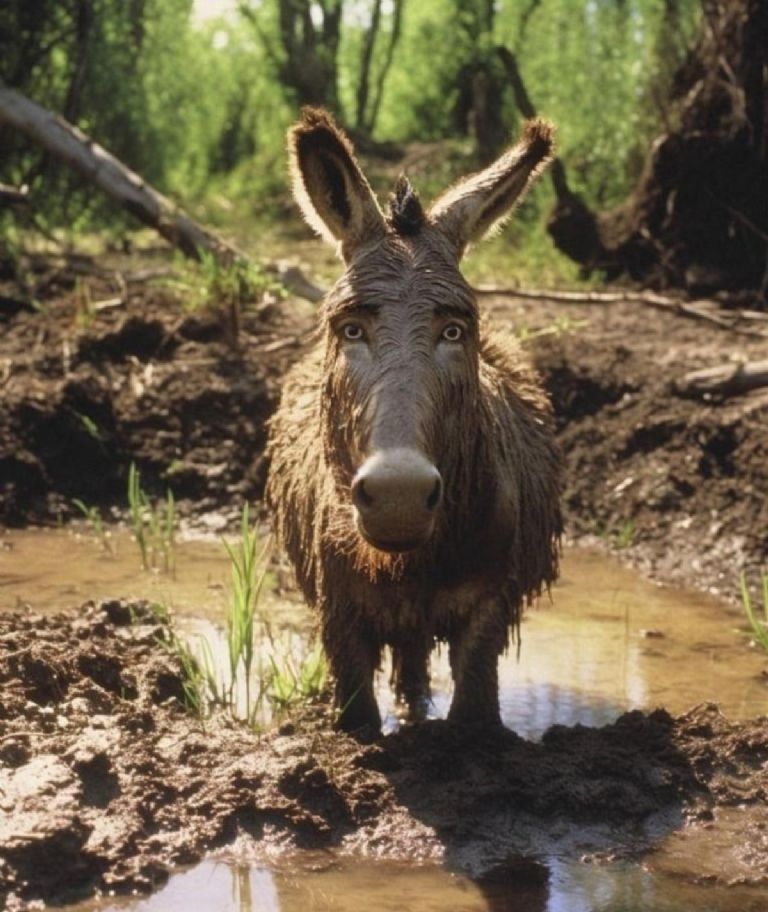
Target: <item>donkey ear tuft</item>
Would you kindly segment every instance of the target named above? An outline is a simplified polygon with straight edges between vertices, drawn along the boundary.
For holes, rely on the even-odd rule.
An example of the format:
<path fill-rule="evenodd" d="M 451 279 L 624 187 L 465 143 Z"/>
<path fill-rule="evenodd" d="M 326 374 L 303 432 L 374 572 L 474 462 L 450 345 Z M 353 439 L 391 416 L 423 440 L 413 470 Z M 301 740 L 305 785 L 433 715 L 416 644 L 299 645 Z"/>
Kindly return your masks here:
<path fill-rule="evenodd" d="M 289 163 L 292 176 L 294 195 L 308 223 L 323 237 L 330 242 L 341 241 L 345 256 L 355 246 L 385 230 L 384 219 L 371 189 L 356 160 L 352 144 L 327 111 L 318 108 L 304 107 L 301 112 L 301 120 L 288 132 Z"/>
<path fill-rule="evenodd" d="M 486 169 L 459 182 L 439 197 L 430 209 L 429 218 L 454 244 L 460 257 L 468 244 L 479 240 L 504 224 L 529 187 L 543 170 L 551 158 L 554 144 L 554 126 L 545 120 L 535 119 L 526 122 L 520 140 Z"/>

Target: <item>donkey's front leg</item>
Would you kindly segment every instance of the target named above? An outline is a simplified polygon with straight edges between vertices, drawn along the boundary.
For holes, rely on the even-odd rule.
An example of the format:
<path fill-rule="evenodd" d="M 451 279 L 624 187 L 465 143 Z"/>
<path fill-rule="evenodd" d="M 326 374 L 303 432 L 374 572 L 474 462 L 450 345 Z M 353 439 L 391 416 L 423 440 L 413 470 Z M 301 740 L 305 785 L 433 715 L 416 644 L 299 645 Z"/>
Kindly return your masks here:
<path fill-rule="evenodd" d="M 352 611 L 326 616 L 322 633 L 323 645 L 328 658 L 334 682 L 334 704 L 337 711 L 336 727 L 350 732 L 363 728 L 381 729 L 381 718 L 374 692 L 373 679 L 380 662 L 381 646 L 371 629 Z"/>
<path fill-rule="evenodd" d="M 506 646 L 508 633 L 506 613 L 496 600 L 488 600 L 478 605 L 466 622 L 449 639 L 449 654 L 454 686 L 454 693 L 448 716 L 449 720 L 464 723 L 500 724 L 498 684 L 498 658 Z"/>

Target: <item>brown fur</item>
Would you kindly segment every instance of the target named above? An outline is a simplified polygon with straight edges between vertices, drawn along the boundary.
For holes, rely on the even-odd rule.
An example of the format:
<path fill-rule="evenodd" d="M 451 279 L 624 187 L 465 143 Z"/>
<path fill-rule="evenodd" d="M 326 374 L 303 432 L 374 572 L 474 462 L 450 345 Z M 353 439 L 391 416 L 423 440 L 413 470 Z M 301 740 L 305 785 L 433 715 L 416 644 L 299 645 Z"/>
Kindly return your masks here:
<path fill-rule="evenodd" d="M 465 244 L 505 214 L 549 150 L 514 149 L 506 158 L 513 168 L 523 160 L 529 174 L 500 175 L 502 186 L 485 172 L 464 182 L 470 201 L 453 189 L 454 205 L 438 201 L 419 227 L 408 217 L 405 231 L 377 220 L 378 207 L 343 137 L 334 146 L 334 187 L 327 195 L 312 188 L 313 216 L 333 225 L 350 213 L 349 235 L 337 231 L 348 269 L 323 302 L 318 342 L 286 378 L 281 405 L 271 424 L 268 502 L 274 512 L 278 537 L 287 551 L 306 599 L 319 610 L 324 644 L 336 682 L 336 700 L 345 728 L 380 724 L 371 681 L 385 645 L 392 648 L 396 689 L 417 715 L 428 699 L 428 655 L 436 642 L 448 642 L 455 687 L 451 719 L 498 722 L 497 661 L 523 606 L 556 579 L 561 522 L 559 506 L 559 460 L 552 438 L 548 401 L 513 339 L 480 324 L 475 298 L 458 270 L 458 257 Z M 417 447 L 441 473 L 445 494 L 434 533 L 426 544 L 405 553 L 381 552 L 365 542 L 357 530 L 350 492 L 353 476 L 372 448 L 381 445 Z M 371 331 L 365 349 L 348 350 L 338 328 L 351 316 Z M 433 342 L 443 323 L 456 320 L 466 329 L 460 348 Z M 360 196 L 339 205 L 332 197 L 339 187 L 355 187 Z M 488 195 L 473 182 L 482 178 L 490 186 Z M 362 225 L 373 226 L 372 239 L 360 234 Z M 293 135 L 312 129 L 305 119 Z M 401 184 L 400 199 L 413 192 Z M 534 144 L 544 141 L 532 126 Z M 302 167 L 294 163 L 294 172 L 302 179 Z M 336 158 L 342 148 L 350 158 Z"/>

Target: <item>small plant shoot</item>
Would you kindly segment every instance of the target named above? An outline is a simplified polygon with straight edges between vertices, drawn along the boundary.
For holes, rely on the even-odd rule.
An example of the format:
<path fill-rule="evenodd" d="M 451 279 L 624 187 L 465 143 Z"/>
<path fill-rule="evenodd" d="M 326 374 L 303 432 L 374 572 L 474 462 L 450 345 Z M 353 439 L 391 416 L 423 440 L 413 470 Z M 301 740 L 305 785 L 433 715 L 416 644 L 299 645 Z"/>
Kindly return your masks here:
<path fill-rule="evenodd" d="M 132 533 L 140 553 L 142 568 L 146 570 L 161 570 L 175 578 L 176 568 L 176 540 L 177 520 L 174 497 L 170 489 L 167 490 L 165 499 L 153 504 L 147 492 L 142 488 L 140 472 L 132 462 L 129 468 L 127 493 Z"/>

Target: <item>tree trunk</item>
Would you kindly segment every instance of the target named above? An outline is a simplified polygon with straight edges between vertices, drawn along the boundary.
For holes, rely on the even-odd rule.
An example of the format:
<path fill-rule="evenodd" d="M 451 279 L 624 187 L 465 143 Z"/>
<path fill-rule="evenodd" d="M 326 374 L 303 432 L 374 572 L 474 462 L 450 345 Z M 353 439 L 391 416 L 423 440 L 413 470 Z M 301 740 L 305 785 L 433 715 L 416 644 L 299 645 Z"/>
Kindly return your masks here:
<path fill-rule="evenodd" d="M 392 15 L 392 24 L 389 42 L 387 46 L 385 57 L 377 78 L 375 91 L 368 116 L 365 123 L 366 130 L 369 134 L 373 133 L 377 121 L 382 100 L 385 83 L 393 61 L 395 50 L 401 34 L 402 22 L 402 13 L 405 0 L 395 0 Z"/>
<path fill-rule="evenodd" d="M 17 91 L 0 87 L 0 127 L 13 128 L 38 144 L 48 153 L 66 164 L 117 202 L 141 221 L 157 230 L 163 237 L 189 257 L 199 259 L 203 251 L 223 262 L 231 262 L 239 256 L 235 250 L 189 217 L 185 212 L 155 190 L 103 148 L 71 124 L 33 102 Z"/>
<path fill-rule="evenodd" d="M 564 164 L 560 158 L 554 158 L 548 171 L 556 196 L 555 214 L 548 224 L 548 229 L 559 249 L 578 262 L 590 261 L 601 247 L 595 216 L 581 198 L 570 189 Z M 537 111 L 529 95 L 520 71 L 516 55 L 504 46 L 497 46 L 496 53 L 503 66 L 512 89 L 517 108 L 524 117 L 530 119 L 538 116 Z M 568 232 L 558 231 L 561 223 L 568 224 Z M 527 10 L 529 17 L 537 6 L 532 3 Z"/>
<path fill-rule="evenodd" d="M 356 96 L 356 112 L 355 125 L 358 130 L 364 130 L 366 123 L 365 113 L 368 105 L 371 69 L 374 49 L 380 26 L 382 0 L 375 0 L 370 25 L 365 34 L 361 56 L 359 80 Z"/>
<path fill-rule="evenodd" d="M 339 103 L 337 54 L 340 41 L 343 0 L 317 0 L 316 4 L 306 0 L 279 0 L 279 29 L 284 59 L 279 71 L 282 81 L 294 91 L 299 104 L 330 107 L 342 119 Z M 321 22 L 316 25 L 313 19 L 313 11 L 321 16 Z"/>

